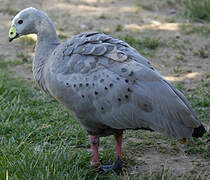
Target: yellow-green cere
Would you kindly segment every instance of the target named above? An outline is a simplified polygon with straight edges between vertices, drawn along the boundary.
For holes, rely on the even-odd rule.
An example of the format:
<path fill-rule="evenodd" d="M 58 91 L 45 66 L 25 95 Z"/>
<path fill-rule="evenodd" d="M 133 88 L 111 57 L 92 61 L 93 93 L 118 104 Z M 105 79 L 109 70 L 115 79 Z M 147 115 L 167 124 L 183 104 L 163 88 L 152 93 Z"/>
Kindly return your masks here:
<path fill-rule="evenodd" d="M 9 38 L 14 38 L 16 35 L 16 28 L 13 26 L 12 26 L 9 31 Z"/>

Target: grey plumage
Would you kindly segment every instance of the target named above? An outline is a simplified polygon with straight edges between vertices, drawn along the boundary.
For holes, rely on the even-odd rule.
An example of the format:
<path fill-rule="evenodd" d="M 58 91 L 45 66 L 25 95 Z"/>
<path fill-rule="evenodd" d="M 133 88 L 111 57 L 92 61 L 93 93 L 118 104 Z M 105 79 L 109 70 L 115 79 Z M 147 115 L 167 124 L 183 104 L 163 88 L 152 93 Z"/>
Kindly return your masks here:
<path fill-rule="evenodd" d="M 71 40 L 64 43 L 60 43 L 57 37 L 53 26 L 47 15 L 33 8 L 29 9 L 23 13 L 36 15 L 45 19 L 40 23 L 36 22 L 34 26 L 38 36 L 38 40 L 33 68 L 35 79 L 43 90 L 55 98 L 65 106 L 78 120 L 81 124 L 91 135 L 104 136 L 110 135 L 128 129 L 150 129 L 164 134 L 174 138 L 192 137 L 194 130 L 202 126 L 189 103 L 182 93 L 166 80 L 155 70 L 147 59 L 142 56 L 133 48 L 126 43 L 114 37 L 97 32 L 85 33 L 76 36 Z M 14 20 L 13 25 L 18 26 Z M 201 137 L 204 132 L 200 132 Z"/>
<path fill-rule="evenodd" d="M 171 137 L 179 138 L 192 136 L 193 129 L 201 125 L 185 97 L 174 87 L 161 76 L 151 65 L 148 60 L 138 54 L 138 52 L 127 44 L 116 38 L 100 33 L 84 33 L 75 37 L 70 41 L 57 47 L 50 57 L 45 69 L 47 87 L 51 95 L 65 105 L 68 109 L 74 113 L 77 118 L 88 132 L 93 135 L 104 136 L 113 134 L 118 130 L 148 128 L 165 134 Z"/>

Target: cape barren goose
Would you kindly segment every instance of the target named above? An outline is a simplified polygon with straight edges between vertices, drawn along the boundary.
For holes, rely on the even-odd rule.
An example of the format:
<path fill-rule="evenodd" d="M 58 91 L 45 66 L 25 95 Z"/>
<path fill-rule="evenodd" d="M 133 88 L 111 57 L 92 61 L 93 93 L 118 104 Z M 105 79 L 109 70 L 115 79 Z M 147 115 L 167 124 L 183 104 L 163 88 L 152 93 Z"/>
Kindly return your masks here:
<path fill-rule="evenodd" d="M 195 113 L 187 100 L 182 93 L 160 75 L 152 66 L 149 61 L 128 44 L 117 38 L 98 32 L 91 32 L 79 34 L 67 42 L 61 43 L 57 37 L 55 27 L 47 14 L 34 8 L 28 8 L 19 12 L 12 21 L 11 29 L 9 31 L 9 41 L 24 35 L 35 33 L 38 37 L 35 56 L 33 63 L 33 74 L 36 81 L 43 91 L 55 98 L 67 108 L 75 117 L 89 134 L 93 155 L 91 165 L 99 164 L 98 154 L 99 138 L 105 136 L 114 135 L 116 143 L 116 161 L 110 166 L 100 166 L 103 170 L 114 169 L 118 174 L 122 168 L 121 154 L 122 136 L 124 130 L 129 129 L 137 130 L 140 129 L 150 130 L 162 133 L 172 138 L 183 138 L 200 137 L 206 132 L 204 127 L 198 119 Z"/>

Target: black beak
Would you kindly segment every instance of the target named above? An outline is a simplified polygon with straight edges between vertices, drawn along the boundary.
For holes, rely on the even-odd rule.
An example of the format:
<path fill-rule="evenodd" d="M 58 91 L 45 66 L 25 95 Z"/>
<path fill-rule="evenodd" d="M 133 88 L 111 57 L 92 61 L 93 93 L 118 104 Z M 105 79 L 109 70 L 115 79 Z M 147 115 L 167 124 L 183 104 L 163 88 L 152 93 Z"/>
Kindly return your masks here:
<path fill-rule="evenodd" d="M 11 38 L 9 36 L 9 42 L 10 42 L 15 39 L 19 36 L 18 32 L 15 37 Z"/>

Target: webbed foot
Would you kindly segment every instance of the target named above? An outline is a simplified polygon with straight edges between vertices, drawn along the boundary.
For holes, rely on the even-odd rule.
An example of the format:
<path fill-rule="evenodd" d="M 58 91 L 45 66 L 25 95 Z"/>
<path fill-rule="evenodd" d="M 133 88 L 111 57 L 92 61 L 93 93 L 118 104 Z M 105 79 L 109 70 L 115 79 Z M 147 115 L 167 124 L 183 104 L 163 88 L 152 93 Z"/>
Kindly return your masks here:
<path fill-rule="evenodd" d="M 117 159 L 116 160 L 113 164 L 109 165 L 101 165 L 100 168 L 105 172 L 111 171 L 114 170 L 118 175 L 121 174 L 122 174 L 123 164 L 123 163 L 119 158 Z"/>

